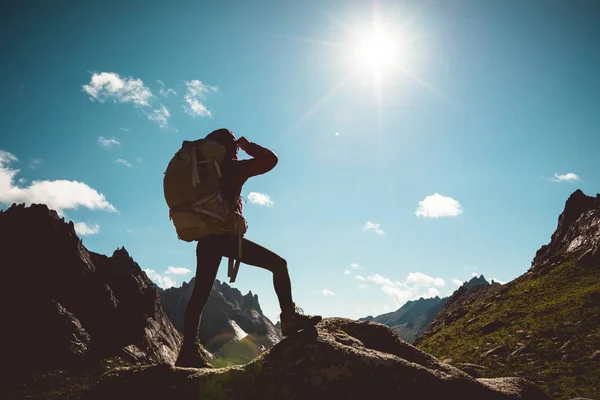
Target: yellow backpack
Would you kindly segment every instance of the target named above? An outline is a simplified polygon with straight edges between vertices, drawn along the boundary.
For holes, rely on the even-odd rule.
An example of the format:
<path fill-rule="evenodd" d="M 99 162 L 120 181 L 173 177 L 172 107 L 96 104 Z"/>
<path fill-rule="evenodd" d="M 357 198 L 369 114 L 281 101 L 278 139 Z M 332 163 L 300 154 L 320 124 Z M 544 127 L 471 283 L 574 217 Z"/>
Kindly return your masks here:
<path fill-rule="evenodd" d="M 242 215 L 236 212 L 232 212 L 221 196 L 220 186 L 221 178 L 221 167 L 226 148 L 215 141 L 207 139 L 200 139 L 195 141 L 184 141 L 181 147 L 171 159 L 165 172 L 163 182 L 164 196 L 169 208 L 169 216 L 175 227 L 179 239 L 190 242 L 208 235 L 227 233 L 238 235 L 238 259 L 234 268 L 233 259 L 229 260 L 229 271 L 230 282 L 234 282 L 239 266 L 241 255 L 241 239 L 247 228 L 247 224 Z"/>

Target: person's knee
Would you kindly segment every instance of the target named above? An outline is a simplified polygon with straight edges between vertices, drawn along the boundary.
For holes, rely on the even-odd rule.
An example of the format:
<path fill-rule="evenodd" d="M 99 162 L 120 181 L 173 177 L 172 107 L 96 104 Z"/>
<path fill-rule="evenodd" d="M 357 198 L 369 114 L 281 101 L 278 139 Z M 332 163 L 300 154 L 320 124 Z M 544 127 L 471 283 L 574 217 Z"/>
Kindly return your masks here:
<path fill-rule="evenodd" d="M 274 266 L 274 268 L 273 272 L 278 275 L 288 275 L 288 269 L 287 262 L 284 258 L 280 257 L 279 256 Z"/>

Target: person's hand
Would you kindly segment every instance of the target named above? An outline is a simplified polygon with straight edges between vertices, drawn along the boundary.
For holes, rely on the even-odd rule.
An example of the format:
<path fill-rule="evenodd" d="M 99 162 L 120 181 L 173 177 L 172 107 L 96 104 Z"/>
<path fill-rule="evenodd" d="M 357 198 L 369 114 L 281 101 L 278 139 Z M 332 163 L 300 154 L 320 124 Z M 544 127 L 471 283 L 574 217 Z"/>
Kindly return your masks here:
<path fill-rule="evenodd" d="M 242 136 L 236 142 L 239 147 L 243 150 L 245 151 L 247 146 L 248 146 L 249 142 L 246 138 Z"/>

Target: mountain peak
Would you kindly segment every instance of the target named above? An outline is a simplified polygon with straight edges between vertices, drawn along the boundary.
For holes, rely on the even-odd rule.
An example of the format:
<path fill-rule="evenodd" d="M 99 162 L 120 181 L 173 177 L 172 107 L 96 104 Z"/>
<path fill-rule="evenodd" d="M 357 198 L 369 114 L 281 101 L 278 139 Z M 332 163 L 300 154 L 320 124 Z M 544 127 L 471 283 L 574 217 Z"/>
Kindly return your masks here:
<path fill-rule="evenodd" d="M 551 238 L 550 243 L 544 245 L 537 251 L 532 263 L 532 269 L 541 269 L 557 265 L 568 260 L 576 260 L 586 262 L 600 262 L 600 194 L 595 197 L 588 196 L 578 189 L 566 201 L 564 211 L 559 215 L 557 227 Z"/>

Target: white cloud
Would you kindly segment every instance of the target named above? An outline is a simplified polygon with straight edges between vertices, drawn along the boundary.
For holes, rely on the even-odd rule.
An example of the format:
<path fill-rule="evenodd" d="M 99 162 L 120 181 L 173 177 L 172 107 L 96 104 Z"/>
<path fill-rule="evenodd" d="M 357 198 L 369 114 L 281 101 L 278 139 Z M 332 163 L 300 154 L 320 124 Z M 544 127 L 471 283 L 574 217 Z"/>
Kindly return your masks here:
<path fill-rule="evenodd" d="M 382 308 L 383 308 L 384 311 L 390 311 L 390 309 L 391 309 L 389 305 L 385 304 L 384 304 Z"/>
<path fill-rule="evenodd" d="M 321 291 L 321 295 L 322 294 L 327 297 L 328 296 L 335 296 L 335 293 L 332 291 L 328 289 L 322 289 Z"/>
<path fill-rule="evenodd" d="M 355 279 L 358 280 L 362 281 L 366 281 L 366 278 L 360 275 L 355 275 Z"/>
<path fill-rule="evenodd" d="M 463 282 L 457 279 L 452 279 L 452 283 L 456 285 L 456 286 L 460 286 L 464 283 Z"/>
<path fill-rule="evenodd" d="M 178 267 L 168 266 L 167 271 L 164 273 L 167 275 L 183 275 L 188 274 L 192 272 L 190 269 L 183 267 Z"/>
<path fill-rule="evenodd" d="M 37 168 L 37 167 L 40 163 L 41 165 L 42 159 L 32 159 L 29 165 L 30 168 L 33 169 Z"/>
<path fill-rule="evenodd" d="M 100 226 L 98 224 L 90 225 L 85 224 L 87 223 L 81 222 L 76 222 L 78 223 L 74 223 L 74 227 L 77 234 L 81 236 L 84 236 L 98 234 Z"/>
<path fill-rule="evenodd" d="M 251 203 L 265 206 L 269 207 L 273 205 L 274 203 L 268 194 L 259 193 L 255 192 L 251 192 L 248 196 L 248 199 Z"/>
<path fill-rule="evenodd" d="M 350 275 L 351 273 L 351 271 L 347 270 L 345 270 L 344 273 L 344 275 Z"/>
<path fill-rule="evenodd" d="M 454 217 L 459 215 L 463 212 L 462 207 L 457 200 L 452 198 L 435 193 L 435 194 L 428 196 L 423 200 L 419 202 L 419 207 L 415 213 L 418 216 L 422 216 L 426 218 Z"/>
<path fill-rule="evenodd" d="M 115 163 L 123 165 L 129 168 L 131 168 L 132 165 L 127 161 L 123 159 L 120 158 L 115 160 Z"/>
<path fill-rule="evenodd" d="M 382 285 L 393 286 L 395 285 L 392 281 L 387 278 L 383 277 L 378 274 L 376 274 L 372 276 L 368 276 L 367 279 L 368 280 L 377 284 Z"/>
<path fill-rule="evenodd" d="M 145 86 L 142 79 L 130 77 L 122 79 L 117 73 L 111 72 L 102 72 L 100 73 L 94 73 L 89 84 L 83 86 L 83 90 L 89 95 L 91 100 L 96 100 L 102 103 L 109 99 L 115 102 L 128 103 L 132 103 L 136 106 L 146 107 L 149 106 L 149 101 L 153 96 L 151 90 Z"/>
<path fill-rule="evenodd" d="M 367 277 L 366 279 L 378 285 L 383 292 L 390 296 L 396 307 L 400 307 L 409 300 L 415 300 L 422 297 L 429 298 L 439 296 L 439 291 L 434 287 L 426 287 L 436 285 L 442 286 L 443 279 L 439 278 L 433 278 L 421 273 L 418 272 L 414 273 L 409 273 L 404 281 L 397 281 L 395 282 L 390 279 L 377 274 Z"/>
<path fill-rule="evenodd" d="M 183 108 L 192 116 L 197 116 L 210 117 L 211 113 L 202 102 L 206 94 L 212 91 L 218 91 L 217 87 L 210 86 L 205 84 L 199 80 L 194 80 L 190 81 L 185 81 L 187 88 L 184 98 L 188 106 Z"/>
<path fill-rule="evenodd" d="M 167 88 L 166 87 L 164 83 L 163 81 L 159 80 L 157 80 L 157 84 L 158 82 L 161 86 L 161 89 L 159 90 L 159 94 L 164 97 L 168 97 L 170 93 L 171 94 L 175 95 L 177 94 L 175 90 L 171 88 Z"/>
<path fill-rule="evenodd" d="M 361 267 L 360 266 L 360 265 L 355 263 L 351 263 L 350 266 L 351 268 L 355 270 Z"/>
<path fill-rule="evenodd" d="M 117 140 L 113 138 L 108 139 L 101 136 L 102 137 L 98 137 L 98 143 L 102 146 L 108 148 L 112 147 L 113 146 L 120 146 L 120 142 Z"/>
<path fill-rule="evenodd" d="M 129 128 L 121 128 L 123 127 L 119 128 L 121 130 L 125 132 L 129 132 L 132 130 Z"/>
<path fill-rule="evenodd" d="M 555 182 L 572 182 L 579 181 L 580 177 L 576 174 L 575 173 L 571 173 L 561 174 L 555 173 L 553 177 L 549 179 Z"/>
<path fill-rule="evenodd" d="M 65 209 L 75 209 L 81 206 L 93 210 L 116 211 L 115 207 L 106 200 L 105 196 L 83 182 L 63 180 L 46 181 L 32 181 L 28 187 L 19 187 L 14 184 L 14 177 L 21 171 L 9 168 L 10 163 L 18 161 L 17 157 L 8 152 L 0 150 L 0 203 L 10 205 L 14 203 L 24 203 L 28 205 L 35 203 L 45 204 L 62 215 Z"/>
<path fill-rule="evenodd" d="M 492 280 L 502 285 L 506 283 L 506 281 L 502 281 L 496 278 L 492 278 Z"/>
<path fill-rule="evenodd" d="M 176 286 L 176 281 L 170 277 L 159 273 L 157 271 L 150 269 L 145 269 L 144 271 L 150 279 L 160 287 L 165 289 Z"/>
<path fill-rule="evenodd" d="M 372 230 L 376 233 L 381 235 L 385 235 L 385 233 L 381 228 L 380 224 L 369 221 L 367 221 L 363 227 L 364 232 L 365 231 L 368 230 Z"/>
<path fill-rule="evenodd" d="M 436 286 L 440 287 L 445 285 L 445 281 L 441 278 L 434 278 L 418 272 L 414 273 L 412 272 L 407 275 L 406 281 L 412 283 L 422 286 Z"/>
<path fill-rule="evenodd" d="M 341 135 L 340 134 L 339 132 L 335 132 L 335 135 L 336 137 Z"/>
<path fill-rule="evenodd" d="M 148 118 L 152 121 L 158 124 L 161 129 L 166 129 L 168 126 L 168 119 L 171 115 L 169 111 L 165 106 L 161 104 L 159 108 L 154 110 L 150 113 L 148 113 Z"/>
<path fill-rule="evenodd" d="M 361 284 L 357 287 L 361 290 L 365 290 L 370 289 L 370 286 L 366 284 Z"/>
<path fill-rule="evenodd" d="M 473 276 L 471 277 L 476 277 L 479 275 L 475 272 L 474 271 L 471 275 Z"/>

